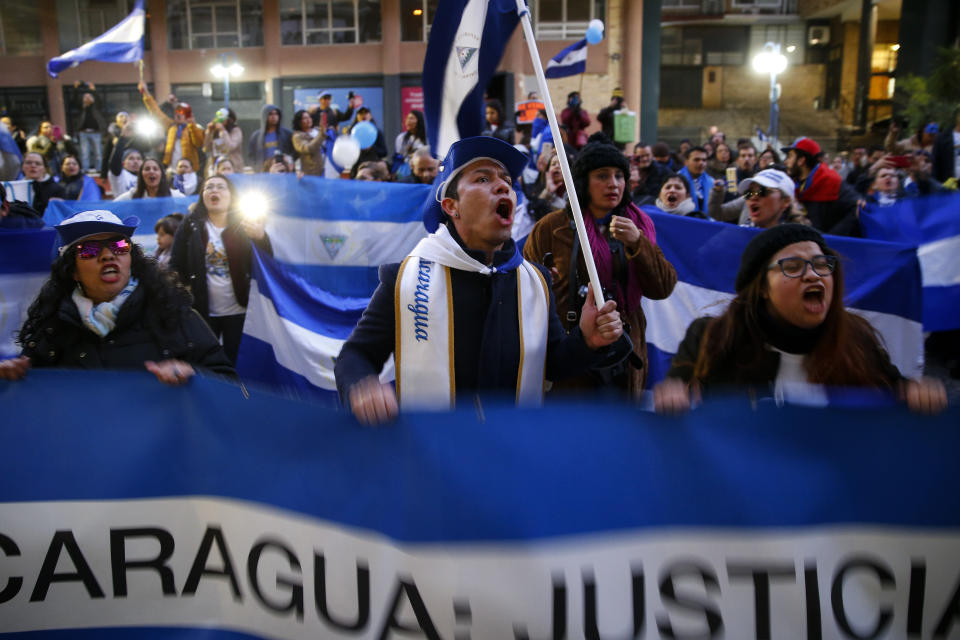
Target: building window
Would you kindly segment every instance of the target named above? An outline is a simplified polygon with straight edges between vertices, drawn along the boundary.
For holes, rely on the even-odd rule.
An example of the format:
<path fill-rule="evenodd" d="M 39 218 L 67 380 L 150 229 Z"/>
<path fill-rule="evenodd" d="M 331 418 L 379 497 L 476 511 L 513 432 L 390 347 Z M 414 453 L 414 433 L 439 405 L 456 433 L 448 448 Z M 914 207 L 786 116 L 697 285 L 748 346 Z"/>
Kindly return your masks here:
<path fill-rule="evenodd" d="M 746 64 L 746 57 L 748 34 L 747 27 L 664 27 L 661 33 L 661 66 L 717 66 Z"/>
<path fill-rule="evenodd" d="M 69 51 L 101 35 L 124 19 L 133 11 L 135 0 L 56 0 L 56 11 L 58 22 L 59 47 L 61 52 Z M 145 49 L 149 49 L 149 23 L 145 20 L 144 45 Z M 149 5 L 145 3 L 145 9 L 149 15 Z"/>
<path fill-rule="evenodd" d="M 262 11 L 262 2 L 255 0 L 167 0 L 167 13 L 169 45 L 170 49 L 196 49 L 250 47 L 263 46 L 262 33 L 263 28 Z"/>
<path fill-rule="evenodd" d="M 18 56 L 39 55 L 42 51 L 42 40 L 40 24 L 40 8 L 37 2 L 30 0 L 6 0 L 0 4 L 0 55 Z"/>
<path fill-rule="evenodd" d="M 662 11 L 672 11 L 676 10 L 693 11 L 699 10 L 701 5 L 701 0 L 662 0 Z"/>
<path fill-rule="evenodd" d="M 381 40 L 381 16 L 379 0 L 280 0 L 281 37 L 283 45 L 304 45 L 343 44 L 369 42 L 377 42 Z"/>
<path fill-rule="evenodd" d="M 585 35 L 589 22 L 593 19 L 605 20 L 605 0 L 530 0 L 529 5 L 533 19 L 535 33 L 538 39 L 551 40 L 581 38 Z"/>
<path fill-rule="evenodd" d="M 401 41 L 426 41 L 429 36 L 429 29 L 433 21 L 439 0 L 401 0 L 400 4 L 401 22 Z"/>

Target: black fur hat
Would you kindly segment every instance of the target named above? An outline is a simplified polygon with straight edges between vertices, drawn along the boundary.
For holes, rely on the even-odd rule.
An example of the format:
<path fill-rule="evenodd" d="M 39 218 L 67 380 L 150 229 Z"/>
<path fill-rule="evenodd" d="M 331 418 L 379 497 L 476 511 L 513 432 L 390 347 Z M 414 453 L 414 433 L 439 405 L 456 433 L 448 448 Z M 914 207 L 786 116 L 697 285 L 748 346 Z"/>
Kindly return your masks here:
<path fill-rule="evenodd" d="M 623 171 L 625 179 L 629 179 L 630 169 L 629 162 L 623 152 L 617 148 L 609 138 L 602 133 L 598 132 L 590 136 L 587 143 L 579 152 L 575 158 L 571 170 L 575 189 L 581 204 L 585 205 L 589 200 L 588 177 L 590 172 L 596 169 L 604 167 L 616 167 Z M 629 198 L 629 190 L 625 185 L 624 198 Z"/>

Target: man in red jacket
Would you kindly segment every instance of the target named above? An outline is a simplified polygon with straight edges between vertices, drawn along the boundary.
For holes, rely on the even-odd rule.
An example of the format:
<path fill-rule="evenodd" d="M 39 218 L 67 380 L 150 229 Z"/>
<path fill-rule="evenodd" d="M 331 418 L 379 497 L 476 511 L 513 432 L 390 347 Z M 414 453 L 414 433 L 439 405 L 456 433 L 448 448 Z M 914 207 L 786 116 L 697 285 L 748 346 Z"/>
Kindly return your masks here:
<path fill-rule="evenodd" d="M 861 236 L 859 222 L 857 218 L 857 193 L 847 185 L 836 171 L 820 161 L 821 148 L 814 140 L 801 136 L 791 146 L 782 148 L 782 152 L 786 155 L 785 163 L 788 174 L 795 180 L 797 187 L 796 192 L 798 201 L 806 210 L 807 216 L 814 227 L 825 233 L 836 235 Z"/>

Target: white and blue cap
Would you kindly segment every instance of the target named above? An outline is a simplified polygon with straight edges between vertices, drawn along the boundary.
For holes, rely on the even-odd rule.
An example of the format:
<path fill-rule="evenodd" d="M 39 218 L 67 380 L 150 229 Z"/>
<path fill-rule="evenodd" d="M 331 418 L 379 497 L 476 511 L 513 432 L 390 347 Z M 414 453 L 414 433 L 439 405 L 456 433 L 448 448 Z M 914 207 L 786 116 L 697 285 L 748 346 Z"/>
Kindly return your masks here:
<path fill-rule="evenodd" d="M 93 210 L 78 213 L 65 220 L 55 227 L 60 240 L 58 250 L 61 255 L 72 245 L 94 235 L 105 233 L 115 233 L 131 238 L 140 222 L 139 218 L 135 216 L 128 217 L 122 221 L 112 212 L 105 210 Z"/>
<path fill-rule="evenodd" d="M 749 189 L 751 184 L 755 183 L 765 187 L 779 190 L 786 196 L 793 199 L 795 195 L 795 185 L 793 179 L 782 171 L 770 168 L 759 172 L 753 176 L 742 181 L 738 188 L 739 193 L 743 194 Z"/>
<path fill-rule="evenodd" d="M 469 165 L 480 160 L 491 160 L 500 164 L 507 170 L 513 182 L 519 180 L 528 161 L 528 157 L 508 143 L 489 136 L 476 136 L 462 139 L 452 144 L 441 163 L 439 173 L 433 184 L 432 191 L 423 208 L 423 222 L 429 233 L 433 233 L 446 218 L 440 204 L 445 195 L 448 187 L 456 177 Z"/>

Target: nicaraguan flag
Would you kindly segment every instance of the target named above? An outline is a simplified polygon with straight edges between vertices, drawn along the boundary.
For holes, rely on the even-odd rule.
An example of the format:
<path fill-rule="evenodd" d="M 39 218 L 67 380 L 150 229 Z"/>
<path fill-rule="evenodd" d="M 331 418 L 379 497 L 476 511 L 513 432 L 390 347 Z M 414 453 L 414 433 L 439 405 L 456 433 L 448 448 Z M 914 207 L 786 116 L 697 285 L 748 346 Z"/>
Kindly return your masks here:
<path fill-rule="evenodd" d="M 480 135 L 483 129 L 483 94 L 502 57 L 506 45 L 519 21 L 516 0 L 445 0 L 438 5 L 431 29 L 422 73 L 425 118 L 429 145 L 436 156 L 443 158 L 452 142 L 465 137 Z"/>
<path fill-rule="evenodd" d="M 368 298 L 351 298 L 341 297 L 312 285 L 291 269 L 255 251 L 253 274 L 243 336 L 237 360 L 237 370 L 243 381 L 263 384 L 292 397 L 317 400 L 329 406 L 336 406 L 338 402 L 334 374 L 334 364 L 343 344 L 359 320 L 368 303 Z M 393 365 L 391 359 L 383 372 L 384 381 L 393 380 Z"/>
<path fill-rule="evenodd" d="M 142 0 L 137 0 L 132 13 L 104 34 L 58 57 L 51 59 L 47 65 L 48 74 L 56 78 L 60 72 L 88 60 L 95 60 L 120 63 L 135 62 L 142 59 L 145 16 Z"/>
<path fill-rule="evenodd" d="M 549 61 L 544 72 L 545 77 L 550 78 L 558 78 L 584 73 L 586 66 L 588 42 L 585 38 L 569 46 L 561 51 Z"/>
<path fill-rule="evenodd" d="M 0 360 L 19 355 L 20 349 L 15 342 L 17 333 L 26 317 L 27 310 L 50 273 L 51 253 L 55 236 L 55 230 L 46 228 L 27 230 L 5 230 L 0 233 Z"/>
<path fill-rule="evenodd" d="M 920 198 L 909 198 L 889 207 L 869 207 L 861 213 L 860 219 L 866 238 L 906 243 L 916 247 L 923 281 L 923 324 L 926 331 L 938 331 L 960 329 L 960 261 L 957 257 L 960 253 L 960 194 L 951 193 Z"/>
<path fill-rule="evenodd" d="M 678 272 L 678 282 L 672 294 L 665 300 L 643 299 L 649 357 L 648 385 L 652 386 L 664 378 L 690 323 L 698 317 L 720 315 L 734 296 L 734 284 L 743 248 L 759 230 L 665 214 L 652 213 L 656 228 L 658 245 Z M 831 236 L 827 243 L 840 253 L 844 262 L 846 298 L 845 303 L 850 310 L 865 317 L 879 333 L 894 365 L 907 377 L 919 377 L 923 368 L 923 328 L 921 324 L 922 300 L 919 264 L 915 250 L 908 245 Z"/>

